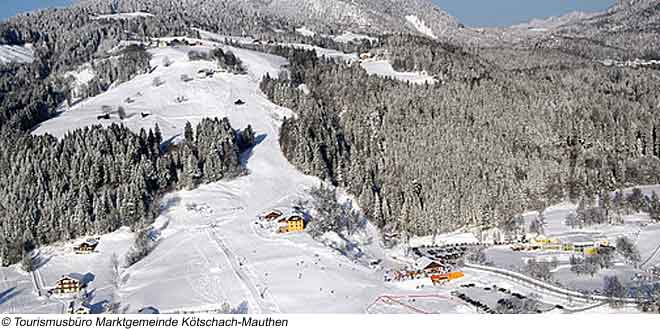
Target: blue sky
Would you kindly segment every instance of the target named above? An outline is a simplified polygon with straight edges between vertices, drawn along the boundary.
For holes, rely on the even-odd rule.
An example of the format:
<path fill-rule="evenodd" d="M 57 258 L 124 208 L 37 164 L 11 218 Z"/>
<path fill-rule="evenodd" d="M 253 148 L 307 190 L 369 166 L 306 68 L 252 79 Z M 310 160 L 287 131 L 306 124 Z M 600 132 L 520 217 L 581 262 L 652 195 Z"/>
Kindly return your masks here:
<path fill-rule="evenodd" d="M 601 11 L 613 4 L 616 0 L 433 0 L 437 5 L 459 19 L 463 23 L 468 26 L 506 26 L 528 21 L 532 18 L 539 18 L 564 14 L 575 10 L 590 11 Z M 17 13 L 40 8 L 62 6 L 72 2 L 72 0 L 0 0 L 0 20 L 12 16 Z"/>
<path fill-rule="evenodd" d="M 73 0 L 0 0 L 0 20 L 2 20 L 15 15 L 22 12 L 29 11 L 40 8 L 57 7 L 64 6 L 73 2 Z"/>
<path fill-rule="evenodd" d="M 458 18 L 460 22 L 468 26 L 509 26 L 515 24 L 526 22 L 533 18 L 540 18 L 565 14 L 577 10 L 591 12 L 604 10 L 610 7 L 616 0 L 433 0 L 435 4 L 452 15 Z"/>

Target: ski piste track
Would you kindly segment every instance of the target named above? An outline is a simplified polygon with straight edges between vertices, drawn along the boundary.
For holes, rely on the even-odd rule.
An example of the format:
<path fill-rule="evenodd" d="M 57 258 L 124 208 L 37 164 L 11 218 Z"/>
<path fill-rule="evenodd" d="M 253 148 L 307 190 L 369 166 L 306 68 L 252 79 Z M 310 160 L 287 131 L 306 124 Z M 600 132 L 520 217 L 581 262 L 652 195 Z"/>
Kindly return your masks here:
<path fill-rule="evenodd" d="M 274 302 L 264 300 L 268 296 L 264 293 L 263 295 L 259 293 L 257 288 L 250 277 L 246 273 L 239 261 L 237 256 L 229 249 L 218 232 L 214 229 L 209 231 L 209 235 L 219 247 L 225 256 L 231 266 L 234 273 L 241 284 L 250 294 L 249 302 L 251 306 L 258 308 L 257 313 L 262 314 L 269 314 L 280 313 L 279 307 Z"/>

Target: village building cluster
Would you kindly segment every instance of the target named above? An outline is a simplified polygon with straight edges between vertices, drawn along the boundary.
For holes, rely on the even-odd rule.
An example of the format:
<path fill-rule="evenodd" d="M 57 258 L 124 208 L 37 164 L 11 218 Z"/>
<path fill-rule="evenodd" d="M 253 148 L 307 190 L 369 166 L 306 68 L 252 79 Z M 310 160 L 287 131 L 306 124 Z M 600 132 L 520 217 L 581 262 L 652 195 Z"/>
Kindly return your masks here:
<path fill-rule="evenodd" d="M 550 237 L 543 235 L 524 235 L 514 238 L 510 237 L 498 228 L 491 228 L 479 231 L 477 236 L 484 245 L 498 245 L 509 246 L 512 250 L 517 252 L 524 251 L 532 251 L 547 252 L 552 251 L 583 254 L 589 256 L 597 254 L 606 250 L 616 249 L 607 239 L 601 239 L 577 241 L 572 241 L 555 237 Z"/>
<path fill-rule="evenodd" d="M 431 283 L 435 285 L 444 283 L 462 278 L 465 276 L 463 272 L 457 270 L 457 267 L 450 265 L 444 264 L 440 262 L 426 257 L 422 257 L 417 260 L 413 266 L 402 269 L 388 270 L 384 272 L 384 282 L 397 282 L 430 278 Z"/>
<path fill-rule="evenodd" d="M 588 256 L 597 254 L 605 250 L 611 250 L 616 248 L 611 245 L 609 241 L 605 239 L 593 241 L 565 242 L 558 238 L 547 237 L 540 235 L 524 243 L 516 243 L 510 246 L 513 251 L 557 251 L 575 253 L 580 253 Z"/>
<path fill-rule="evenodd" d="M 453 244 L 438 246 L 422 246 L 412 248 L 411 252 L 418 259 L 411 265 L 402 269 L 389 270 L 385 272 L 384 279 L 386 282 L 424 279 L 428 278 L 433 285 L 438 285 L 463 278 L 465 275 L 460 269 L 460 261 L 464 256 L 467 251 L 469 244 L 464 243 L 460 244 Z"/>

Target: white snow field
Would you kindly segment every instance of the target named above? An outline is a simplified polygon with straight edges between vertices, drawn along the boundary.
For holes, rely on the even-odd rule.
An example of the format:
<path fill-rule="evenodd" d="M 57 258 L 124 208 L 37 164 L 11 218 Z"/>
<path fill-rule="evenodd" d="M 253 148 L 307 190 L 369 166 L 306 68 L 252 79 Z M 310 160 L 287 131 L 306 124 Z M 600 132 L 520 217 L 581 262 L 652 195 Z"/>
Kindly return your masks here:
<path fill-rule="evenodd" d="M 425 72 L 401 72 L 395 71 L 390 62 L 386 60 L 366 60 L 361 62 L 361 65 L 369 74 L 399 80 L 416 84 L 433 84 L 437 82 L 435 78 L 429 75 Z"/>
<path fill-rule="evenodd" d="M 77 101 L 82 95 L 83 90 L 87 85 L 96 75 L 91 65 L 87 64 L 82 66 L 76 70 L 71 71 L 64 74 L 65 78 L 69 78 L 73 80 L 72 85 L 73 89 L 72 94 L 73 101 Z"/>
<path fill-rule="evenodd" d="M 95 16 L 94 19 L 105 19 L 122 20 L 133 19 L 141 17 L 153 17 L 153 15 L 149 13 L 145 12 L 129 12 L 125 13 L 109 14 Z"/>
<path fill-rule="evenodd" d="M 371 37 L 367 35 L 354 33 L 352 32 L 345 32 L 341 35 L 340 35 L 332 37 L 335 42 L 349 43 L 364 40 L 372 41 L 373 42 L 378 41 L 378 38 Z"/>
<path fill-rule="evenodd" d="M 315 32 L 310 29 L 306 27 L 302 26 L 303 27 L 297 28 L 295 30 L 296 32 L 301 35 L 305 36 L 312 37 L 316 35 L 316 32 Z"/>
<path fill-rule="evenodd" d="M 31 63 L 34 59 L 34 51 L 31 44 L 27 44 L 22 46 L 14 45 L 0 45 L 0 63 L 8 63 L 12 62 L 19 63 Z"/>
<path fill-rule="evenodd" d="M 430 27 L 427 26 L 425 22 L 414 15 L 409 15 L 405 17 L 407 21 L 414 26 L 417 31 L 433 39 L 437 39 L 437 38 L 433 31 Z"/>

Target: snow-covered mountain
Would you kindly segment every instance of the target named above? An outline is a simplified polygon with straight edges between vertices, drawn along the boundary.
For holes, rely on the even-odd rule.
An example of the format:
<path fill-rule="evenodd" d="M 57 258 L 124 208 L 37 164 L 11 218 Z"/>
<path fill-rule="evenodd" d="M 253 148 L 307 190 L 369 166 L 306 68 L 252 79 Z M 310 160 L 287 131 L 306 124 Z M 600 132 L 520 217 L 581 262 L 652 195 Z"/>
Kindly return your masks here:
<path fill-rule="evenodd" d="M 318 0 L 189 0 L 174 2 L 163 0 L 115 0 L 110 8 L 104 0 L 86 0 L 77 5 L 105 11 L 109 14 L 143 11 L 154 14 L 185 10 L 187 8 L 223 8 L 224 11 L 257 16 L 271 17 L 275 20 L 283 20 L 295 26 L 305 26 L 320 33 L 337 34 L 348 31 L 376 34 L 405 31 L 410 33 L 444 35 L 454 32 L 460 26 L 457 20 L 436 6 L 429 0 L 338 0 L 334 1 Z"/>
<path fill-rule="evenodd" d="M 364 0 L 350 1 L 342 0 L 334 1 L 312 0 L 272 0 L 268 1 L 254 1 L 256 8 L 263 3 L 262 10 L 287 17 L 318 26 L 328 26 L 333 28 L 350 29 L 369 32 L 385 32 L 410 31 L 429 34 L 425 31 L 419 31 L 419 25 L 426 25 L 435 34 L 444 34 L 458 28 L 458 22 L 448 14 L 435 6 L 428 0 Z M 411 22 L 410 17 L 415 17 L 415 23 Z"/>

